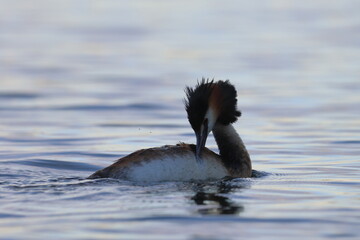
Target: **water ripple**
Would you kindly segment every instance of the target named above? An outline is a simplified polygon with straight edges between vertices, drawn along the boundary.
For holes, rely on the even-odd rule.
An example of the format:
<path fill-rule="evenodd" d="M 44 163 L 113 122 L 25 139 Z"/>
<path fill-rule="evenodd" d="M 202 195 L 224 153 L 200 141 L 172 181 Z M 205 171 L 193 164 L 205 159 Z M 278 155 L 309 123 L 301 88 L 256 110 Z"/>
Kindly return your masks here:
<path fill-rule="evenodd" d="M 62 161 L 58 160 L 42 159 L 27 159 L 29 160 L 8 161 L 2 163 L 14 164 L 18 164 L 32 166 L 45 168 L 58 169 L 64 170 L 79 171 L 94 171 L 99 169 L 101 167 L 90 164 L 75 162 Z"/>
<path fill-rule="evenodd" d="M 167 107 L 164 105 L 159 104 L 143 103 L 132 103 L 134 104 L 120 105 L 79 105 L 63 106 L 54 108 L 50 108 L 50 109 L 57 110 L 64 110 L 85 111 L 109 111 L 109 110 L 113 111 L 134 110 L 138 111 L 141 110 L 159 110 L 164 109 Z"/>
<path fill-rule="evenodd" d="M 108 222 L 116 221 L 117 222 L 150 222 L 154 221 L 159 222 L 183 222 L 189 224 L 199 222 L 222 222 L 253 223 L 262 223 L 297 224 L 301 223 L 314 224 L 349 224 L 355 226 L 357 225 L 357 223 L 349 220 L 340 221 L 327 219 L 315 218 L 265 218 L 258 217 L 260 218 L 240 217 L 242 218 L 220 215 L 222 216 L 207 216 L 206 218 L 202 217 L 173 216 L 160 216 L 125 218 L 118 218 L 100 219 L 95 218 L 90 220 L 97 222 L 97 221 Z"/>
<path fill-rule="evenodd" d="M 25 99 L 25 100 L 38 98 L 41 96 L 38 94 L 33 93 L 17 92 L 0 92 L 0 99 L 4 100 L 11 99 Z"/>

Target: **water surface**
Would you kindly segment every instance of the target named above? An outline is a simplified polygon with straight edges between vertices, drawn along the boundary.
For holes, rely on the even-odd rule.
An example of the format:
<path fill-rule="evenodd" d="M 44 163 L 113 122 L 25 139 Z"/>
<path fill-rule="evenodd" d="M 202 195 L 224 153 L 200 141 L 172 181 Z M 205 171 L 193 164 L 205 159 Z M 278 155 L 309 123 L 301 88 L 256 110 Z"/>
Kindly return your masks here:
<path fill-rule="evenodd" d="M 356 0 L 335 1 L 303 1 L 296 3 L 278 0 L 255 3 L 244 1 L 180 1 L 130 1 L 86 2 L 78 0 L 57 2 L 41 1 L 18 3 L 14 1 L 3 2 L 0 11 L 0 84 L 0 239 L 240 239 L 245 238 L 268 239 L 358 239 L 360 235 L 359 225 L 360 181 L 359 167 L 360 145 L 360 81 L 360 6 Z M 238 90 L 238 104 L 243 114 L 235 126 L 242 137 L 252 157 L 254 169 L 260 171 L 256 178 L 225 181 L 191 182 L 135 183 L 112 179 L 85 180 L 91 173 L 138 149 L 176 143 L 180 141 L 195 143 L 195 138 L 183 108 L 184 86 L 193 84 L 202 77 L 231 80 Z M 210 135 L 207 146 L 216 151 L 215 141 Z"/>

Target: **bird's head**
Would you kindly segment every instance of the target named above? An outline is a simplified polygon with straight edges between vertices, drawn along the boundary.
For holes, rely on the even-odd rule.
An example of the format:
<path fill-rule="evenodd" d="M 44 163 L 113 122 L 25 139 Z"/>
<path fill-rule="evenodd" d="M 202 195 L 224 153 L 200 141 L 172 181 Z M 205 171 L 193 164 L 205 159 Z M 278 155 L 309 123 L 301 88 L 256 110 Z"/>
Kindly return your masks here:
<path fill-rule="evenodd" d="M 185 91 L 186 95 L 185 104 L 185 108 L 187 112 L 188 119 L 195 133 L 197 141 L 196 146 L 196 158 L 198 162 L 201 162 L 201 153 L 205 145 L 208 134 L 213 130 L 215 124 L 220 124 L 227 125 L 236 121 L 241 114 L 236 105 L 237 101 L 236 97 L 237 93 L 235 88 L 228 80 L 224 81 L 220 80 L 216 82 L 214 80 L 210 81 L 203 78 L 194 88 L 186 87 Z"/>

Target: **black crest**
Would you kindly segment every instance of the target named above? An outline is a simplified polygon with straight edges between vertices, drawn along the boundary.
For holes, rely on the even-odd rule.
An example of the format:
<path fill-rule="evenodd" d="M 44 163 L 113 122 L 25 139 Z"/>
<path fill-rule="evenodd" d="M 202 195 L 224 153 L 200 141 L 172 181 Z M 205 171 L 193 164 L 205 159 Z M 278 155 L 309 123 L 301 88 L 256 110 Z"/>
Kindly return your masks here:
<path fill-rule="evenodd" d="M 241 112 L 237 109 L 237 93 L 235 88 L 228 80 L 224 81 L 219 80 L 217 83 L 218 87 L 221 89 L 221 93 L 219 101 L 220 107 L 220 113 L 217 121 L 225 125 L 232 123 L 238 120 L 236 119 L 241 116 Z"/>
<path fill-rule="evenodd" d="M 198 82 L 195 88 L 187 87 L 185 89 L 186 96 L 185 103 L 185 108 L 187 112 L 188 119 L 194 131 L 200 130 L 201 125 L 209 105 L 209 98 L 210 98 L 214 82 L 215 81 L 203 78 L 200 82 Z"/>
<path fill-rule="evenodd" d="M 217 121 L 225 125 L 235 122 L 241 114 L 237 109 L 236 102 L 237 104 L 237 98 L 236 100 L 237 93 L 234 86 L 230 84 L 229 80 L 223 81 L 221 80 L 217 82 L 216 81 L 203 78 L 200 82 L 198 82 L 195 88 L 187 87 L 185 89 L 186 96 L 185 103 L 185 108 L 187 112 L 188 119 L 194 131 L 200 130 L 201 125 L 204 119 L 204 117 L 208 109 L 209 105 L 210 98 L 214 87 L 217 87 L 220 92 L 221 93 L 217 95 L 219 99 L 216 99 L 219 112 L 219 116 Z"/>

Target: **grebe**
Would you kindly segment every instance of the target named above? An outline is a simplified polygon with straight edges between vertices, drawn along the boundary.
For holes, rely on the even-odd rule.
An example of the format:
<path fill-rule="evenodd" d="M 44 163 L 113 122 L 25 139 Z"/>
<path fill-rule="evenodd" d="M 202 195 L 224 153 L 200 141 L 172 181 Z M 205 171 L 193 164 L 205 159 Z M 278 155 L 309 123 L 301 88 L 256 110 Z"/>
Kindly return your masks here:
<path fill-rule="evenodd" d="M 185 91 L 186 95 L 185 103 L 185 107 L 190 124 L 194 131 L 196 136 L 196 145 L 190 144 L 180 143 L 176 145 L 166 145 L 161 147 L 138 150 L 120 159 L 111 165 L 87 177 L 91 179 L 98 178 L 116 178 L 134 181 L 181 181 L 215 179 L 220 179 L 227 176 L 244 178 L 251 177 L 252 169 L 250 157 L 243 142 L 232 125 L 241 114 L 237 109 L 236 91 L 234 87 L 228 80 L 224 81 L 220 80 L 216 82 L 203 79 L 195 88 L 186 87 Z M 219 149 L 219 155 L 205 147 L 208 134 L 212 131 Z"/>

